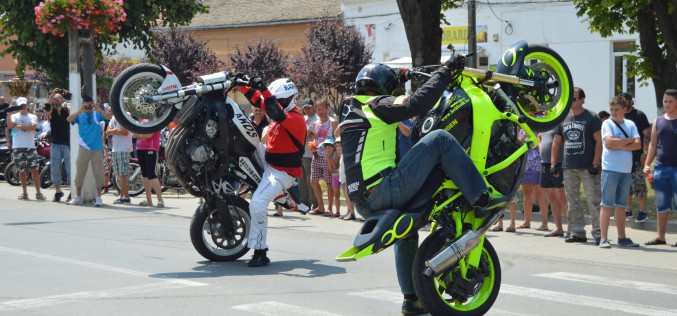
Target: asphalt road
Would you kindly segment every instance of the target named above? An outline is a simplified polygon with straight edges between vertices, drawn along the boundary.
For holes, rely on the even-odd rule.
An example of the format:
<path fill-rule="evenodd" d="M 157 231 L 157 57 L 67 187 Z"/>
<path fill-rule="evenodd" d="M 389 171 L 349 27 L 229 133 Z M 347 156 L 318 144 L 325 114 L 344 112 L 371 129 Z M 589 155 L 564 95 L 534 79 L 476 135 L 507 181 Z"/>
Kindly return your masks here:
<path fill-rule="evenodd" d="M 188 234 L 189 219 L 197 205 L 197 199 L 167 195 L 164 209 L 112 205 L 113 195 L 104 196 L 105 207 L 73 206 L 43 201 L 17 201 L 18 189 L 1 182 L 0 190 L 0 314 L 13 315 L 188 315 L 207 314 L 234 315 L 398 315 L 402 298 L 395 276 L 392 250 L 351 263 L 335 262 L 334 257 L 351 246 L 360 223 L 290 213 L 281 218 L 270 217 L 269 237 L 271 265 L 263 268 L 248 268 L 245 263 L 250 254 L 235 262 L 214 263 L 204 260 L 192 247 Z M 488 233 L 499 254 L 502 266 L 503 282 L 500 295 L 489 315 L 677 315 L 677 248 L 668 246 L 632 249 L 599 249 L 591 242 L 584 244 L 565 244 L 561 238 L 542 238 L 543 233 L 531 229 L 515 233 Z M 655 237 L 653 232 L 628 229 L 628 236 L 641 243 Z M 677 235 L 671 232 L 667 242 L 677 243 Z M 44 190 L 50 199 L 54 191 Z M 611 239 L 615 239 L 615 229 L 611 228 Z"/>

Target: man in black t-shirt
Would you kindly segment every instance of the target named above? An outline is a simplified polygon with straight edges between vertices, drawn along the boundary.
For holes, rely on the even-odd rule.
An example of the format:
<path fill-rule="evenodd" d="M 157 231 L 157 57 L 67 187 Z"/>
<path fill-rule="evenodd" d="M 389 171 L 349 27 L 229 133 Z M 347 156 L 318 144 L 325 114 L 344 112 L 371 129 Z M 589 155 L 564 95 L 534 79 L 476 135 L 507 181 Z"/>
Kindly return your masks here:
<path fill-rule="evenodd" d="M 642 155 L 648 148 L 648 141 L 650 133 L 650 124 L 645 113 L 633 107 L 634 103 L 632 95 L 625 93 L 621 93 L 626 102 L 627 106 L 625 118 L 634 122 L 640 135 L 641 148 L 632 152 L 633 163 L 632 176 L 632 182 L 630 192 L 628 199 L 628 207 L 626 211 L 626 219 L 633 219 L 633 213 L 631 209 L 632 205 L 632 197 L 636 195 L 639 205 L 639 211 L 635 222 L 646 222 L 648 215 L 646 208 L 646 197 L 648 192 L 645 178 L 642 169 L 643 164 Z"/>
<path fill-rule="evenodd" d="M 602 153 L 601 122 L 597 114 L 583 107 L 585 96 L 583 89 L 576 87 L 573 92 L 574 97 L 570 115 L 555 130 L 551 153 L 551 166 L 556 166 L 560 152 L 564 151 L 562 167 L 563 171 L 551 168 L 552 173 L 556 176 L 562 171 L 568 207 L 568 235 L 565 235 L 565 242 L 586 242 L 585 222 L 583 209 L 580 208 L 580 185 L 583 184 L 593 228 L 591 232 L 596 244 L 599 245 L 600 239 L 599 215 L 600 211 L 601 192 L 599 172 Z"/>
<path fill-rule="evenodd" d="M 67 120 L 70 109 L 61 94 L 53 92 L 49 100 L 49 106 L 46 106 L 46 116 L 50 123 L 52 144 L 51 143 L 50 165 L 51 179 L 56 191 L 52 202 L 59 202 L 64 195 L 61 189 L 62 180 L 61 169 L 62 162 L 65 166 L 68 181 L 71 181 L 70 144 L 70 124 Z"/>

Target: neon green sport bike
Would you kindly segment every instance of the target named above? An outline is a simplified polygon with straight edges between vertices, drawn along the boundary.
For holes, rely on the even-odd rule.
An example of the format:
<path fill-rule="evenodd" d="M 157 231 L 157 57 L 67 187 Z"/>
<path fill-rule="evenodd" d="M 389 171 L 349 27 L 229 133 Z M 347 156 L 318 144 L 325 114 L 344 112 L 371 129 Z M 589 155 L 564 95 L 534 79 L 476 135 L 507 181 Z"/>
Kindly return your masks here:
<path fill-rule="evenodd" d="M 526 152 L 539 144 L 534 133 L 552 129 L 562 122 L 569 112 L 573 98 L 573 84 L 570 72 L 562 58 L 550 48 L 528 44 L 521 40 L 503 54 L 495 72 L 463 67 L 455 71 L 454 78 L 436 106 L 424 116 L 418 118 L 412 132 L 412 141 L 415 142 L 433 130 L 444 129 L 453 135 L 466 150 L 490 188 L 508 196 L 514 196 L 522 181 L 526 160 Z M 353 261 L 379 252 L 431 223 L 431 233 L 421 244 L 416 256 L 412 273 L 417 297 L 432 315 L 483 315 L 491 308 L 499 293 L 501 282 L 500 263 L 495 249 L 485 237 L 485 232 L 500 219 L 503 210 L 474 209 L 462 196 L 456 185 L 446 177 L 441 169 L 433 171 L 426 182 L 405 209 L 399 210 L 392 209 L 380 211 L 365 221 L 351 248 L 336 258 L 340 261 Z M 426 77 L 428 71 L 440 66 L 416 68 L 411 74 Z M 523 143 L 519 138 L 519 128 L 528 136 Z"/>

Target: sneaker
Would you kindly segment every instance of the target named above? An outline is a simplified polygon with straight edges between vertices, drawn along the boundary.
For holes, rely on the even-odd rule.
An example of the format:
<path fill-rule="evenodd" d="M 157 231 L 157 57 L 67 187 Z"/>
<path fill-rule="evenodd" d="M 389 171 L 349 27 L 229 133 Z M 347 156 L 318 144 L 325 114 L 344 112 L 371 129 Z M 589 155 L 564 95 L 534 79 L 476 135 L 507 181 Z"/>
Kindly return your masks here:
<path fill-rule="evenodd" d="M 603 248 L 608 249 L 606 248 L 611 248 L 611 245 L 608 239 L 603 239 L 605 240 L 601 240 L 601 242 L 599 244 L 599 248 Z M 620 239 L 619 242 L 620 244 Z"/>
<path fill-rule="evenodd" d="M 405 298 L 402 304 L 402 308 L 401 313 L 404 315 L 414 315 L 423 314 L 427 313 L 427 311 L 419 300 L 415 300 L 407 299 Z"/>
<path fill-rule="evenodd" d="M 57 191 L 54 196 L 53 201 L 54 202 L 60 202 L 62 197 L 64 196 L 64 193 L 61 191 Z"/>
<path fill-rule="evenodd" d="M 595 239 L 595 245 L 600 245 L 601 241 L 601 237 L 597 237 L 593 238 Z"/>
<path fill-rule="evenodd" d="M 122 202 L 126 204 L 130 204 L 131 203 L 131 199 L 129 198 L 122 198 Z"/>
<path fill-rule="evenodd" d="M 626 210 L 626 220 L 629 220 L 633 218 L 633 214 L 631 210 Z"/>
<path fill-rule="evenodd" d="M 478 206 L 486 210 L 490 210 L 496 208 L 504 207 L 510 200 L 510 198 L 501 194 L 497 194 L 492 191 L 486 190 L 482 195 L 476 202 L 475 206 Z"/>
<path fill-rule="evenodd" d="M 248 263 L 248 267 L 260 267 L 268 265 L 270 263 L 270 259 L 266 256 L 266 250 L 255 250 L 251 260 Z"/>
<path fill-rule="evenodd" d="M 68 203 L 70 205 L 83 205 L 83 201 L 81 197 L 77 196 L 73 197 Z"/>
<path fill-rule="evenodd" d="M 648 212 L 646 211 L 640 210 L 636 219 L 635 222 L 640 223 L 646 222 L 646 221 L 648 218 Z"/>
<path fill-rule="evenodd" d="M 95 203 L 95 207 L 102 207 L 102 200 L 100 196 L 98 196 L 97 198 L 96 196 Z"/>
<path fill-rule="evenodd" d="M 618 241 L 618 245 L 621 247 L 639 247 L 639 244 L 635 243 L 629 238 L 619 238 Z"/>
<path fill-rule="evenodd" d="M 118 198 L 114 200 L 113 203 L 114 204 L 124 204 L 124 198 Z"/>

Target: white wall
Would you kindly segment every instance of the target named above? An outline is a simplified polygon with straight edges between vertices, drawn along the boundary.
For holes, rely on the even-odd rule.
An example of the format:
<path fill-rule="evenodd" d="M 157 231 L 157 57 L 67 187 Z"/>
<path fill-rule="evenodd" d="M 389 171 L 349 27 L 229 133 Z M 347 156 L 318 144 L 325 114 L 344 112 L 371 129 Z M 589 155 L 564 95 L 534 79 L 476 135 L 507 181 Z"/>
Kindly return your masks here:
<path fill-rule="evenodd" d="M 520 40 L 525 40 L 531 44 L 539 44 L 548 46 L 558 52 L 567 63 L 572 74 L 574 85 L 583 88 L 587 94 L 586 107 L 596 112 L 603 110 L 608 111 L 608 102 L 614 94 L 612 77 L 613 57 L 613 41 L 637 40 L 637 35 L 616 35 L 610 38 L 603 38 L 588 29 L 589 24 L 586 19 L 577 17 L 573 3 L 554 3 L 546 1 L 540 3 L 516 4 L 514 0 L 492 0 L 491 8 L 485 3 L 479 3 L 476 12 L 476 25 L 488 25 L 488 43 L 477 43 L 488 55 L 490 64 L 496 64 L 504 50 Z M 385 61 L 400 57 L 411 56 L 396 1 L 370 0 L 343 0 L 344 17 L 350 23 L 355 24 L 362 33 L 367 36 L 366 24 L 375 24 L 375 29 L 368 41 L 374 45 L 374 61 Z M 646 113 L 650 120 L 656 117 L 656 106 L 652 83 L 645 87 L 641 87 L 638 81 L 635 85 L 635 106 Z M 445 13 L 450 26 L 466 26 L 468 21 L 467 6 Z M 454 44 L 458 52 L 466 51 L 466 45 Z M 448 55 L 445 44 L 441 49 L 444 55 Z M 493 41 L 494 34 L 498 36 L 497 41 Z"/>

